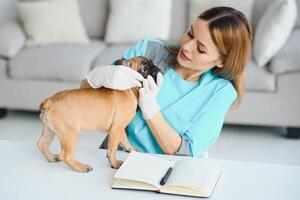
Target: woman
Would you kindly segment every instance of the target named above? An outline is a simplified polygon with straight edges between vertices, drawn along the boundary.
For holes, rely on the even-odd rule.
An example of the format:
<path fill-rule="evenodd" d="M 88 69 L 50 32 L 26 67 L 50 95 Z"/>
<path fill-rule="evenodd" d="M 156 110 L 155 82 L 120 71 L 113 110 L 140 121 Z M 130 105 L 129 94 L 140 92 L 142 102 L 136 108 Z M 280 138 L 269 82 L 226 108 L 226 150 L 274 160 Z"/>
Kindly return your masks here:
<path fill-rule="evenodd" d="M 87 78 L 90 85 L 95 88 L 102 86 L 115 89 L 128 89 L 136 86 L 140 87 L 139 108 L 134 118 L 126 129 L 130 143 L 142 152 L 189 155 L 195 157 L 201 156 L 217 139 L 221 131 L 226 113 L 232 105 L 240 102 L 244 88 L 244 72 L 249 57 L 252 39 L 250 26 L 242 13 L 230 7 L 215 7 L 206 11 L 199 16 L 183 36 L 179 44 L 173 44 L 163 41 L 145 39 L 138 42 L 133 46 L 125 51 L 123 57 L 127 59 L 137 56 L 145 56 L 151 59 L 164 72 L 164 77 L 159 73 L 156 84 L 150 76 L 146 80 L 138 73 L 125 66 L 113 66 L 97 67 L 91 71 Z"/>

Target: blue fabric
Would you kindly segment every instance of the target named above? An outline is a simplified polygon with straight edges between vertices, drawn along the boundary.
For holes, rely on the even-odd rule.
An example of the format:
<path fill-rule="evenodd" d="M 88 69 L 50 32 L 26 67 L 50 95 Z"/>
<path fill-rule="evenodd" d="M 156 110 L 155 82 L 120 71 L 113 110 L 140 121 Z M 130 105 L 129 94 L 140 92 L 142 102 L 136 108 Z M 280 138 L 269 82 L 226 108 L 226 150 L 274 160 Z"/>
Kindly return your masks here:
<path fill-rule="evenodd" d="M 214 74 L 210 71 L 204 72 L 197 83 L 191 83 L 181 78 L 170 65 L 164 75 L 164 82 L 157 96 L 157 101 L 160 106 L 162 115 L 172 128 L 184 139 L 189 142 L 189 155 L 195 157 L 201 156 L 204 151 L 208 149 L 210 145 L 216 141 L 222 129 L 225 115 L 236 98 L 237 94 L 235 89 L 230 81 Z M 161 149 L 152 134 L 146 122 L 142 117 L 141 110 L 138 108 L 136 115 L 127 128 L 128 139 L 130 143 L 142 152 L 159 153 L 163 153 Z M 139 41 L 132 47 L 125 51 L 123 57 L 127 59 L 137 56 L 143 56 L 145 54 L 149 40 L 145 39 Z M 161 43 L 163 49 L 163 44 Z"/>
<path fill-rule="evenodd" d="M 126 50 L 124 54 L 123 53 L 123 58 L 128 59 L 130 59 L 137 56 L 144 56 L 146 52 L 149 40 L 147 39 L 142 40 L 138 41 L 135 45 Z"/>

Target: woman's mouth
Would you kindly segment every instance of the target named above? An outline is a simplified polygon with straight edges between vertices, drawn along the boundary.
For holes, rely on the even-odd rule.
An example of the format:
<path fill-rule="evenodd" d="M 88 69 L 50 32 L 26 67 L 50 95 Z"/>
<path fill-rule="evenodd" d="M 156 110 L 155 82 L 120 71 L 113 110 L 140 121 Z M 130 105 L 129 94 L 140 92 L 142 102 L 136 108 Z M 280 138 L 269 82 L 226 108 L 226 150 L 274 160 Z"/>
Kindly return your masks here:
<path fill-rule="evenodd" d="M 192 61 L 182 52 L 184 51 L 180 51 L 180 57 L 184 60 Z"/>

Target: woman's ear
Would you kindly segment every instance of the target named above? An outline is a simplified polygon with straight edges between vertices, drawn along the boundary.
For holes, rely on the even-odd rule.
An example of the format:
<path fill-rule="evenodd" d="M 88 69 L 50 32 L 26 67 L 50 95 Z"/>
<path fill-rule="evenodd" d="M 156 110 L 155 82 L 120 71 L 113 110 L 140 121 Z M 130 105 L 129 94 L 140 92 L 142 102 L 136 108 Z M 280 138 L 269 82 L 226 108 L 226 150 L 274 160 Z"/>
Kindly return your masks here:
<path fill-rule="evenodd" d="M 216 63 L 216 67 L 221 68 L 225 67 L 224 66 L 224 64 L 222 60 L 217 60 Z"/>

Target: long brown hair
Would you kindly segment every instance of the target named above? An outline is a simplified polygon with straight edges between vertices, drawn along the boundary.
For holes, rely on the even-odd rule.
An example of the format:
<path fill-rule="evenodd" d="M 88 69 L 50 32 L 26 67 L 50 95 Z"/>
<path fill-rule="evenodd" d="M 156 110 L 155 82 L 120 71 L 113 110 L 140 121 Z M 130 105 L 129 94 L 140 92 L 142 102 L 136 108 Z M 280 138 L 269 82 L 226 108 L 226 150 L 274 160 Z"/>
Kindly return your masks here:
<path fill-rule="evenodd" d="M 249 59 L 251 50 L 252 37 L 252 33 L 251 28 L 246 18 L 243 13 L 233 8 L 229 7 L 214 7 L 207 10 L 198 16 L 198 18 L 207 21 L 210 33 L 213 41 L 216 46 L 223 61 L 224 67 L 220 68 L 214 67 L 212 70 L 215 74 L 225 78 L 231 81 L 233 85 L 237 92 L 237 98 L 233 105 L 238 105 L 242 98 L 244 92 L 245 84 L 245 69 Z M 164 41 L 165 46 L 169 52 L 177 55 L 180 49 L 180 43 L 174 45 L 168 42 Z M 176 59 L 174 62 L 176 63 Z"/>

